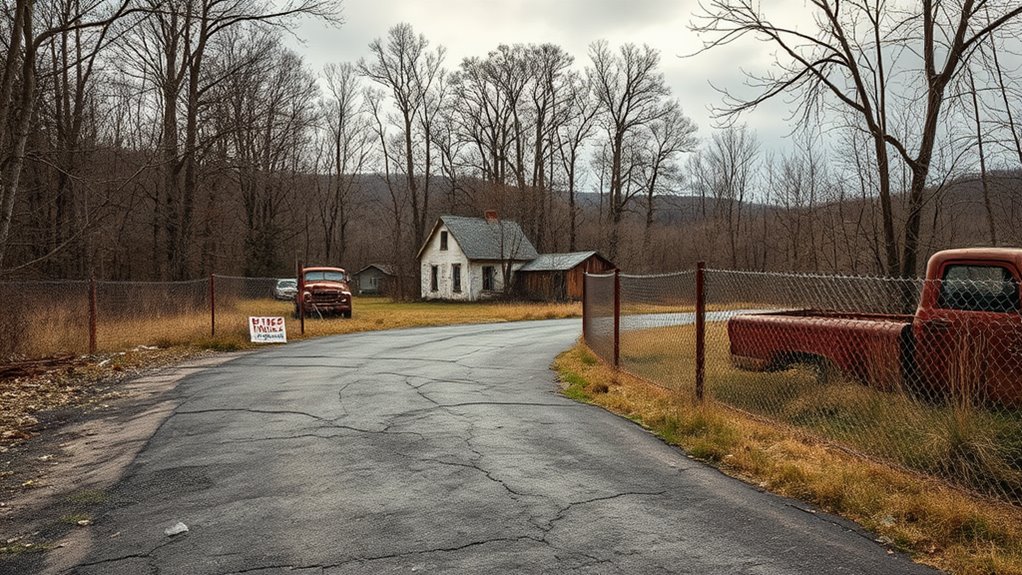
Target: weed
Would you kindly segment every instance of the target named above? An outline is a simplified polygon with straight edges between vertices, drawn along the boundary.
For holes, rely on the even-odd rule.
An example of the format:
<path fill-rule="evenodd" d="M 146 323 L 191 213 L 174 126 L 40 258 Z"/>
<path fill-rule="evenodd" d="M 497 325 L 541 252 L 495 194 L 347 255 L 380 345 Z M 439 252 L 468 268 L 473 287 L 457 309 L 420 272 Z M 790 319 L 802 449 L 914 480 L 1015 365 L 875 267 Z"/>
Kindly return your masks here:
<path fill-rule="evenodd" d="M 12 543 L 5 546 L 0 546 L 0 555 L 8 554 L 9 555 L 15 555 L 33 553 L 41 553 L 55 548 L 55 546 L 50 544 L 32 543 Z"/>
<path fill-rule="evenodd" d="M 587 351 L 580 352 L 579 360 L 583 365 L 587 366 L 591 366 L 596 365 L 598 361 L 595 355 Z"/>
<path fill-rule="evenodd" d="M 109 495 L 105 491 L 94 489 L 85 489 L 74 492 L 65 498 L 67 502 L 79 505 L 86 506 L 98 505 L 104 503 L 109 499 Z"/>
<path fill-rule="evenodd" d="M 221 352 L 232 352 L 237 351 L 243 348 L 243 344 L 239 341 L 235 340 L 221 339 L 210 339 L 201 341 L 197 345 L 198 348 Z"/>

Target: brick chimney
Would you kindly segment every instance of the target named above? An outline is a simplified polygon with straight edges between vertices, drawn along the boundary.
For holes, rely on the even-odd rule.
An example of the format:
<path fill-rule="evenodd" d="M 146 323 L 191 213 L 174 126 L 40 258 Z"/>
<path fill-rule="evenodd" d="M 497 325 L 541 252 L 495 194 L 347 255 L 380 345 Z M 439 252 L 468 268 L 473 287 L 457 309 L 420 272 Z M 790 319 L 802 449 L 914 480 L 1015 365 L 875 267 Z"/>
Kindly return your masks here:
<path fill-rule="evenodd" d="M 498 220 L 498 212 L 495 210 L 486 210 L 484 215 L 485 219 L 488 223 L 496 223 Z"/>

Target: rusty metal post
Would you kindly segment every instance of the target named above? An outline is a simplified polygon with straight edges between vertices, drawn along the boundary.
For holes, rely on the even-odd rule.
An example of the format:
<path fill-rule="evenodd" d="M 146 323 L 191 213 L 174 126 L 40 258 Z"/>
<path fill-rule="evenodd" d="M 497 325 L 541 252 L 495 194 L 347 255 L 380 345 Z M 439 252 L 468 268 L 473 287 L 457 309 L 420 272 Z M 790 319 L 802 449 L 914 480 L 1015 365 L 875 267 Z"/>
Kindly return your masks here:
<path fill-rule="evenodd" d="M 304 275 L 302 272 L 304 266 L 299 262 L 297 271 L 298 283 L 298 290 L 296 296 L 300 322 L 300 334 L 304 336 L 305 330 L 305 317 L 304 294 Z"/>
<path fill-rule="evenodd" d="M 582 337 L 583 343 L 588 344 L 587 324 L 588 318 L 587 283 L 588 285 L 588 275 L 584 270 L 583 274 L 582 297 Z"/>
<path fill-rule="evenodd" d="M 701 261 L 697 263 L 696 278 L 696 315 L 695 319 L 696 327 L 695 386 L 696 399 L 702 402 L 704 394 L 705 360 L 705 262 Z"/>
<path fill-rule="evenodd" d="M 97 300 L 97 289 L 95 277 L 91 276 L 89 284 L 89 354 L 95 354 L 97 349 L 98 311 Z"/>
<path fill-rule="evenodd" d="M 613 364 L 615 368 L 619 368 L 620 358 L 620 270 L 615 267 L 614 276 L 614 336 L 613 359 Z"/>
<path fill-rule="evenodd" d="M 211 328 L 211 338 L 215 337 L 216 317 L 215 311 L 216 307 L 215 274 L 211 273 L 209 277 L 209 294 L 210 306 Z"/>

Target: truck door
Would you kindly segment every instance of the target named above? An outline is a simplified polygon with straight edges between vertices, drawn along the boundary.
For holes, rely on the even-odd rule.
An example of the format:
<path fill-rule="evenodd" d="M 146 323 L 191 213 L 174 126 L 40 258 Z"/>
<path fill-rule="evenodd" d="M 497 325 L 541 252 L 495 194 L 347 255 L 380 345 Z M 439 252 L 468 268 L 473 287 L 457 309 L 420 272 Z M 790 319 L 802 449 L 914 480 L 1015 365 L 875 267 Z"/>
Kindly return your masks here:
<path fill-rule="evenodd" d="M 926 386 L 954 398 L 1014 405 L 1022 403 L 1022 316 L 1020 312 L 1019 280 L 1011 264 L 988 262 L 946 262 L 936 286 L 928 286 L 932 296 L 920 306 L 915 322 L 915 358 L 918 372 Z"/>

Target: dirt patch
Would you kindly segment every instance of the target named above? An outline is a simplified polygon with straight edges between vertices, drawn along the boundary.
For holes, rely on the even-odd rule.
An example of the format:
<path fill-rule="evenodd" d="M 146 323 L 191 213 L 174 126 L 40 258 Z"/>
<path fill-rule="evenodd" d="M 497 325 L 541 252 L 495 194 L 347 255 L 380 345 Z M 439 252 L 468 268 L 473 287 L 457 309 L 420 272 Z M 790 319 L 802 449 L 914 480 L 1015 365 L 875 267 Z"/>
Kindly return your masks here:
<path fill-rule="evenodd" d="M 0 571 L 58 573 L 71 567 L 90 549 L 90 526 L 102 505 L 108 503 L 110 489 L 163 421 L 179 403 L 173 389 L 181 379 L 194 372 L 214 367 L 241 354 L 184 353 L 149 349 L 99 358 L 70 374 L 65 366 L 54 366 L 31 376 L 0 381 L 3 392 L 16 400 L 12 417 L 5 409 L 4 430 L 6 437 L 0 447 Z"/>

